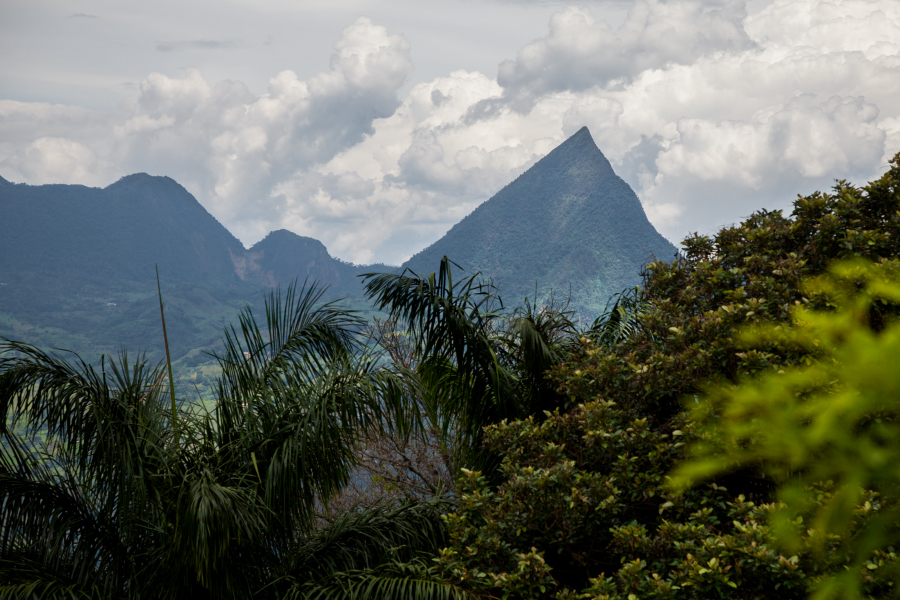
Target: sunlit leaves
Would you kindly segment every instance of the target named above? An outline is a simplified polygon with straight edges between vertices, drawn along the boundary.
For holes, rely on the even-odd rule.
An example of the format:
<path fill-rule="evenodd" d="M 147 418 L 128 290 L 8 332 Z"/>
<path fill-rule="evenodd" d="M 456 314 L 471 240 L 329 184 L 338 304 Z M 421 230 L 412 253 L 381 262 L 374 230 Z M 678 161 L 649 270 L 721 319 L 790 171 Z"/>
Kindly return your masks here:
<path fill-rule="evenodd" d="M 900 542 L 900 469 L 900 325 L 893 319 L 876 318 L 880 329 L 872 329 L 872 313 L 900 304 L 900 262 L 870 264 L 855 262 L 835 264 L 828 274 L 808 282 L 806 292 L 830 297 L 827 309 L 813 310 L 801 305 L 794 308 L 792 327 L 772 325 L 745 332 L 747 343 L 803 347 L 817 360 L 767 371 L 738 385 L 713 386 L 694 409 L 694 418 L 705 424 L 704 435 L 694 447 L 695 459 L 678 470 L 683 484 L 749 464 L 758 464 L 781 485 L 778 496 L 786 503 L 776 522 L 778 532 L 789 548 L 802 546 L 801 536 L 806 526 L 819 533 L 812 538 L 821 554 L 841 552 L 852 561 L 850 570 L 828 581 L 820 591 L 820 597 L 856 597 L 860 592 L 860 572 L 897 569 L 896 561 L 869 570 L 863 566 Z"/>

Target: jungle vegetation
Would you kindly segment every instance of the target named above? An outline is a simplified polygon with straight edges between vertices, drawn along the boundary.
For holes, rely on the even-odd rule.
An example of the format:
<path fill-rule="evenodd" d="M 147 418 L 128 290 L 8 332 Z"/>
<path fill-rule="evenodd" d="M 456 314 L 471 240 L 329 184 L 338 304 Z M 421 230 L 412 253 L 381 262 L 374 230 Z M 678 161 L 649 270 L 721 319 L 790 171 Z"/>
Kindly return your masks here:
<path fill-rule="evenodd" d="M 861 188 L 840 180 L 831 192 L 798 198 L 790 215 L 765 210 L 712 236 L 691 236 L 675 261 L 647 263 L 640 286 L 622 293 L 594 323 L 581 326 L 563 301 L 505 309 L 492 282 L 462 273 L 445 257 L 432 274 L 374 273 L 364 276 L 366 295 L 388 318 L 374 329 L 311 285 L 270 294 L 260 318 L 248 308 L 224 335 L 214 407 L 173 402 L 164 367 L 125 355 L 97 367 L 20 342 L 4 341 L 0 361 L 0 411 L 3 417 L 0 488 L 0 598 L 476 598 L 639 599 L 896 598 L 899 486 L 897 315 L 900 304 L 900 154 L 884 176 Z"/>

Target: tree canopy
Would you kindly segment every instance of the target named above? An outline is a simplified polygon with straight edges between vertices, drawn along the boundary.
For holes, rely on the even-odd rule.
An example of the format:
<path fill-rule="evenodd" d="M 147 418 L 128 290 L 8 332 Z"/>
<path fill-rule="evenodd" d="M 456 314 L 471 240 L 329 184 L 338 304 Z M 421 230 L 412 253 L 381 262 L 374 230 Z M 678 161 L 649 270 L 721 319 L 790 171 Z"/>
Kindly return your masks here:
<path fill-rule="evenodd" d="M 862 448 L 833 464 L 804 443 L 802 414 L 770 412 L 777 420 L 763 436 L 798 434 L 773 446 L 770 455 L 749 441 L 770 424 L 765 418 L 747 421 L 751 397 L 762 403 L 767 383 L 787 369 L 799 369 L 828 356 L 809 344 L 786 344 L 767 337 L 749 345 L 742 331 L 763 326 L 797 333 L 798 308 L 829 309 L 829 295 L 813 293 L 805 281 L 823 274 L 832 262 L 855 257 L 886 266 L 900 255 L 900 154 L 884 177 L 858 188 L 840 180 L 831 194 L 818 193 L 796 200 L 791 216 L 765 210 L 711 237 L 694 235 L 683 242 L 684 254 L 673 263 L 653 262 L 647 266 L 643 285 L 634 296 L 633 327 L 615 341 L 585 334 L 578 348 L 550 372 L 563 400 L 549 415 L 502 422 L 488 428 L 485 443 L 501 456 L 499 485 L 472 471 L 462 478 L 458 511 L 446 517 L 451 540 L 439 559 L 446 577 L 481 597 L 528 598 L 804 598 L 813 590 L 826 590 L 837 573 L 868 597 L 889 596 L 898 559 L 884 537 L 877 545 L 856 533 L 872 530 L 865 523 L 895 522 L 893 504 L 881 495 L 888 484 L 872 485 L 875 469 L 860 469 L 856 479 L 822 482 L 791 515 L 804 519 L 818 514 L 820 529 L 795 524 L 793 546 L 771 529 L 770 518 L 780 507 L 771 468 L 786 469 L 793 449 L 807 448 L 823 467 L 791 481 L 805 489 L 821 476 L 839 476 L 839 465 L 850 465 Z M 704 435 L 688 409 L 698 404 L 711 384 L 721 391 L 737 389 L 735 410 L 746 417 L 725 431 L 738 441 L 718 446 L 712 462 L 722 466 L 708 482 L 676 493 L 669 481 L 670 472 L 687 459 L 686 448 Z M 866 304 L 866 324 L 876 333 L 893 321 L 892 302 Z M 823 556 L 821 537 L 839 532 L 823 525 L 822 515 L 839 515 L 854 527 L 839 533 L 864 545 L 847 548 L 839 538 L 828 538 Z M 848 387 L 874 365 L 875 333 L 870 349 L 840 367 L 858 370 Z M 843 439 L 866 443 L 857 421 L 847 420 L 829 430 Z M 880 418 L 883 404 L 856 406 L 861 419 Z M 889 450 L 872 443 L 865 446 L 890 470 Z M 897 403 L 883 385 L 874 393 L 879 402 Z M 870 488 L 841 496 L 839 482 Z M 735 443 L 751 444 L 746 454 L 727 458 Z M 799 407 L 839 401 L 840 396 L 826 395 Z M 890 434 L 885 421 L 876 421 L 878 436 Z"/>

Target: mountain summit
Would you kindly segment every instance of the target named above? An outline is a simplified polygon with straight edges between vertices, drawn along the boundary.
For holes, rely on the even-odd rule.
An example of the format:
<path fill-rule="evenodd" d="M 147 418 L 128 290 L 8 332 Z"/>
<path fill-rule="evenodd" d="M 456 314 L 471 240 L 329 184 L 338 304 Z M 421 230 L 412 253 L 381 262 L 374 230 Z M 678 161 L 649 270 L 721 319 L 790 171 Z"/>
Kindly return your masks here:
<path fill-rule="evenodd" d="M 629 185 L 616 175 L 609 162 L 596 145 L 587 128 L 583 127 L 550 153 L 457 224 L 440 240 L 408 260 L 403 266 L 421 274 L 434 271 L 445 254 L 469 273 L 479 271 L 495 280 L 507 305 L 516 305 L 538 292 L 537 302 L 546 301 L 552 288 L 558 298 L 565 298 L 571 293 L 571 307 L 586 316 L 599 314 L 610 295 L 639 284 L 641 267 L 654 258 L 669 260 L 676 254 L 676 248 L 657 232 L 646 216 L 639 200 Z"/>
<path fill-rule="evenodd" d="M 106 288 L 112 282 L 134 280 L 155 286 L 155 266 L 168 280 L 177 281 L 227 283 L 236 278 L 228 251 L 243 253 L 244 247 L 228 230 L 212 217 L 190 193 L 172 179 L 139 173 L 124 177 L 103 189 L 74 185 L 16 185 L 0 183 L 0 282 L 53 282 L 55 286 L 93 284 Z"/>

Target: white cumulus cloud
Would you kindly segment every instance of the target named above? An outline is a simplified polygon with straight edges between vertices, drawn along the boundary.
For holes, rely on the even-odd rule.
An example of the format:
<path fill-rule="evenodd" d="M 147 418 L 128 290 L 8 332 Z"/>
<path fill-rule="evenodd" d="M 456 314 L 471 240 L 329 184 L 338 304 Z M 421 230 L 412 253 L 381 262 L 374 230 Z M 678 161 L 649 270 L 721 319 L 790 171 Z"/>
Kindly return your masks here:
<path fill-rule="evenodd" d="M 571 7 L 555 14 L 550 20 L 550 34 L 527 45 L 518 52 L 515 60 L 503 61 L 499 69 L 498 81 L 510 99 L 526 104 L 537 96 L 556 91 L 585 89 L 617 80 L 626 80 L 649 69 L 662 68 L 672 64 L 689 64 L 708 54 L 738 51 L 752 47 L 753 43 L 742 26 L 746 13 L 743 1 L 731 1 L 721 7 L 710 8 L 698 0 L 663 2 L 659 0 L 636 0 L 624 23 L 615 31 L 604 21 L 597 21 L 587 7 Z"/>

